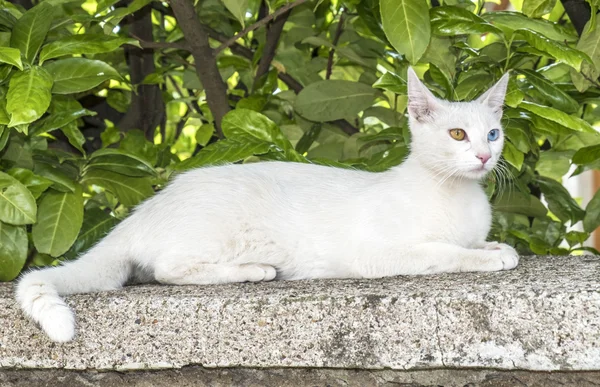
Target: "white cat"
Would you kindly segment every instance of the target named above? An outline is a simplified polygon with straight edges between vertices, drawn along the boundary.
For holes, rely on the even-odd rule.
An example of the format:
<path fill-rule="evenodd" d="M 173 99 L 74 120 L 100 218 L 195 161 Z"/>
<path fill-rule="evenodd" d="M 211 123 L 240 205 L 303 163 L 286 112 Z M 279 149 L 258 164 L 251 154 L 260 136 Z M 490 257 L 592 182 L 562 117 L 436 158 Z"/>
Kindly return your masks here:
<path fill-rule="evenodd" d="M 62 342 L 73 340 L 75 333 L 74 314 L 60 296 L 79 293 L 120 289 L 131 277 L 168 284 L 210 284 L 281 279 L 348 278 L 375 278 L 387 276 L 473 271 L 493 271 L 513 269 L 518 263 L 518 254 L 511 246 L 486 241 L 491 222 L 490 206 L 479 181 L 494 168 L 501 154 L 504 140 L 500 122 L 508 78 L 508 74 L 476 101 L 459 103 L 439 100 L 422 84 L 413 70 L 408 69 L 409 123 L 412 133 L 411 153 L 403 164 L 381 173 L 374 173 L 297 163 L 270 162 L 202 168 L 181 174 L 161 192 L 142 204 L 94 247 L 75 261 L 25 274 L 17 285 L 16 297 L 25 313 L 40 325 L 52 340 Z"/>

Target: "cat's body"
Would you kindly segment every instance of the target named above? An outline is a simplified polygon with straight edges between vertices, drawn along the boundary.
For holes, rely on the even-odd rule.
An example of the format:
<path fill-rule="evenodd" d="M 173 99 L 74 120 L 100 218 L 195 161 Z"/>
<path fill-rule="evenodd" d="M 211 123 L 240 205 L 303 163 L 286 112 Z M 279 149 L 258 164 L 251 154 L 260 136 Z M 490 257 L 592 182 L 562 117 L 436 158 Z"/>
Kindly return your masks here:
<path fill-rule="evenodd" d="M 372 278 L 404 274 L 422 274 L 464 271 L 492 271 L 514 268 L 519 258 L 510 246 L 485 241 L 491 225 L 490 205 L 478 181 L 496 164 L 502 149 L 502 139 L 489 141 L 489 130 L 499 128 L 500 110 L 506 87 L 506 77 L 478 101 L 452 104 L 436 100 L 409 70 L 411 128 L 413 132 L 412 153 L 403 164 L 383 173 L 373 173 L 305 164 L 274 162 L 204 168 L 180 175 L 160 193 L 142 204 L 106 237 L 78 260 L 59 267 L 30 272 L 23 277 L 17 288 L 17 298 L 25 312 L 40 324 L 54 341 L 68 341 L 74 337 L 74 316 L 59 295 L 121 288 L 128 279 L 154 280 L 168 284 L 205 284 L 282 279 L 340 278 Z M 471 138 L 462 144 L 447 142 L 448 129 L 462 128 Z M 444 113 L 443 124 L 438 116 Z"/>

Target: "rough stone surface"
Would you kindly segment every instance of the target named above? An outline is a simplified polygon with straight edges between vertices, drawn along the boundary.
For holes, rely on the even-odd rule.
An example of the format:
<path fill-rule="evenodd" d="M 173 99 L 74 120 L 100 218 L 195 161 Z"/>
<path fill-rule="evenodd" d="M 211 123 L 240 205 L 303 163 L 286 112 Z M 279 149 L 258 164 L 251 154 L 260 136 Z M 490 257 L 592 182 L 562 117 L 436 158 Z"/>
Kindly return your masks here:
<path fill-rule="evenodd" d="M 194 366 L 175 370 L 131 372 L 96 372 L 57 370 L 38 370 L 0 371 L 0 387 L 119 387 L 123 386 L 142 387 L 220 387 L 233 386 L 256 387 L 270 386 L 285 387 L 367 387 L 371 386 L 434 387 L 554 387 L 560 386 L 587 387 L 600 387 L 600 372 L 541 372 L 519 371 L 477 370 L 437 370 L 415 371 L 381 370 L 311 369 L 288 368 L 266 369 L 237 368 L 225 369 L 208 369 Z"/>
<path fill-rule="evenodd" d="M 64 344 L 51 343 L 38 328 L 24 317 L 13 301 L 12 284 L 0 285 L 0 368 L 57 368 L 86 370 L 148 370 L 200 365 L 207 367 L 310 367 L 409 370 L 470 367 L 515 370 L 600 370 L 600 257 L 526 257 L 515 271 L 489 273 L 467 273 L 371 280 L 340 280 L 281 282 L 192 287 L 136 286 L 119 291 L 67 297 L 67 301 L 78 314 L 78 335 L 75 342 Z"/>

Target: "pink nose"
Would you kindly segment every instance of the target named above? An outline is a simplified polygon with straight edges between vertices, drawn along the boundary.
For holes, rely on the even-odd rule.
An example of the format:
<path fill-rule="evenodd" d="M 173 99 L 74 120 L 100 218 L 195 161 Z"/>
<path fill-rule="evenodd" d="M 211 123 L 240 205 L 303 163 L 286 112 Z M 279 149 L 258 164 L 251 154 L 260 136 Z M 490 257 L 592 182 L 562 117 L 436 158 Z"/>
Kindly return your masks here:
<path fill-rule="evenodd" d="M 484 165 L 491 157 L 491 155 L 489 154 L 477 154 L 476 156 Z"/>

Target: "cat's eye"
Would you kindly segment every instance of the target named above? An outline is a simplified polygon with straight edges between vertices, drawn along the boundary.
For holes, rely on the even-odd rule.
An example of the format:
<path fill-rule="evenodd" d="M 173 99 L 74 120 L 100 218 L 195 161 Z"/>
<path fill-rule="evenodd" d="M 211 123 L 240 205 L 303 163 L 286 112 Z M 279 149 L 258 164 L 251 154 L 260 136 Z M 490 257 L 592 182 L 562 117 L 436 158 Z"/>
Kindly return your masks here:
<path fill-rule="evenodd" d="M 450 136 L 454 139 L 458 141 L 460 141 L 464 140 L 466 136 L 466 132 L 462 129 L 456 128 L 454 129 L 450 129 L 449 132 Z"/>
<path fill-rule="evenodd" d="M 492 129 L 488 134 L 488 141 L 496 141 L 499 137 L 500 132 L 499 131 L 498 129 Z"/>

